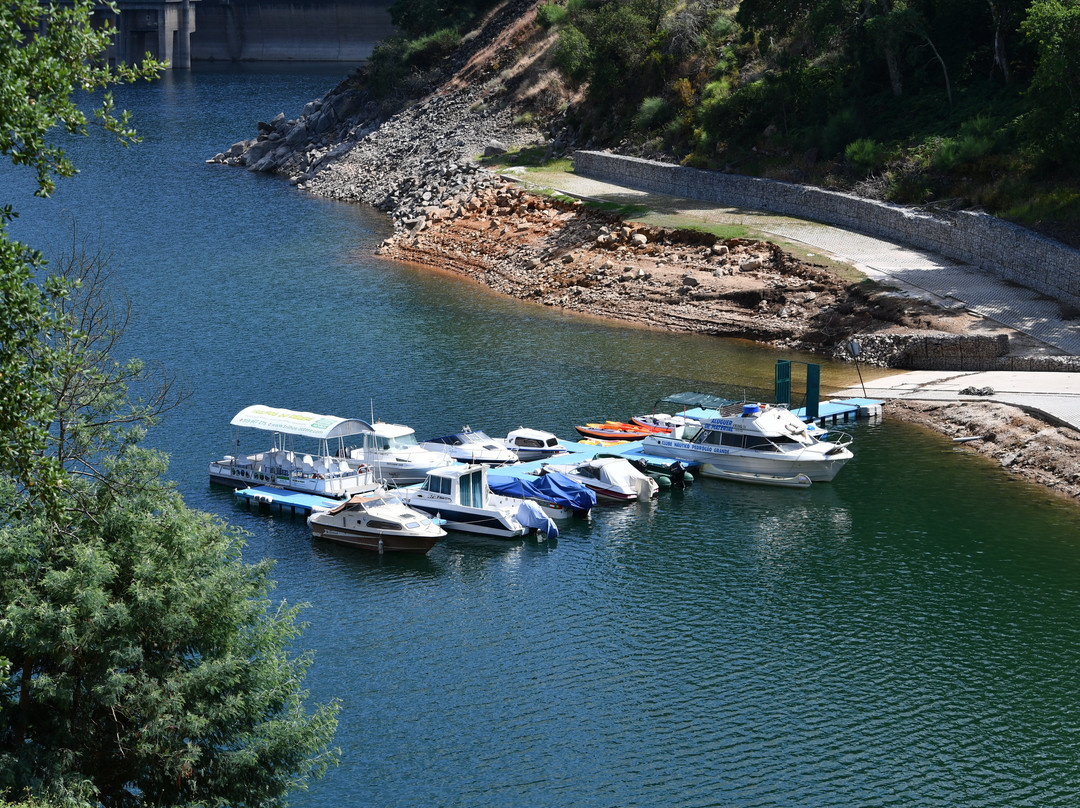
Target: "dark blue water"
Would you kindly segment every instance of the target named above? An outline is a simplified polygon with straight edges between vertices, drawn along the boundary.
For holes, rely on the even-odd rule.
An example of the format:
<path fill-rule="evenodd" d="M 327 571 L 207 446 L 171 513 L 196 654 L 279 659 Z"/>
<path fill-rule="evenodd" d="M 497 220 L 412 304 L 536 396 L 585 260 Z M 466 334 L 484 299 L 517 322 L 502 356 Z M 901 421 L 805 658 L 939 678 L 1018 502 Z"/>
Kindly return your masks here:
<path fill-rule="evenodd" d="M 500 542 L 451 537 L 422 559 L 380 558 L 312 540 L 301 520 L 249 513 L 206 481 L 205 463 L 226 451 L 231 415 L 252 402 L 408 423 L 426 437 L 469 425 L 498 436 L 522 424 L 570 435 L 574 423 L 646 410 L 659 395 L 685 390 L 733 394 L 768 385 L 776 355 L 750 345 L 611 326 L 492 296 L 465 282 L 377 260 L 371 251 L 390 232 L 384 216 L 368 209 L 311 199 L 283 182 L 203 162 L 282 110 L 289 118 L 339 80 L 336 70 L 253 70 L 201 69 L 117 93 L 146 139 L 125 151 L 98 134 L 70 145 L 81 172 L 48 201 L 29 199 L 31 177 L 4 170 L 0 185 L 22 214 L 14 234 L 48 251 L 78 232 L 112 252 L 113 284 L 130 295 L 134 317 L 123 348 L 183 375 L 194 393 L 149 439 L 172 456 L 172 473 L 189 503 L 249 529 L 248 557 L 275 557 L 279 597 L 309 604 L 302 646 L 316 653 L 308 684 L 315 699 L 341 699 L 341 765 L 292 800 L 300 806 L 912 806 L 1070 806 L 1080 804 L 1080 737 L 1073 714 L 1080 697 L 1080 518 L 1076 510 L 923 430 L 888 421 L 854 426 L 856 456 L 833 483 L 793 492 L 706 481 L 648 504 L 598 510 L 590 522 L 571 522 L 557 542 Z M 848 383 L 848 370 L 828 366 L 825 382 Z"/>

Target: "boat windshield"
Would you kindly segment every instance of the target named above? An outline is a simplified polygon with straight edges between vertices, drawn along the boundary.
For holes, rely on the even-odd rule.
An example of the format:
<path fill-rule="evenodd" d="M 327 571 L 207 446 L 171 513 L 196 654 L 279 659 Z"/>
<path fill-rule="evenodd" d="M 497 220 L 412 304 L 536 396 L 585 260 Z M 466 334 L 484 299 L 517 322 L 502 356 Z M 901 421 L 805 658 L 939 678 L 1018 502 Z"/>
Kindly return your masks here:
<path fill-rule="evenodd" d="M 376 450 L 385 451 L 403 451 L 419 447 L 415 434 L 411 432 L 407 434 L 399 436 L 369 435 L 366 439 L 369 447 L 373 446 Z"/>
<path fill-rule="evenodd" d="M 417 447 L 418 443 L 414 432 L 396 437 L 392 437 L 388 439 L 388 448 L 392 450 L 404 450 Z"/>

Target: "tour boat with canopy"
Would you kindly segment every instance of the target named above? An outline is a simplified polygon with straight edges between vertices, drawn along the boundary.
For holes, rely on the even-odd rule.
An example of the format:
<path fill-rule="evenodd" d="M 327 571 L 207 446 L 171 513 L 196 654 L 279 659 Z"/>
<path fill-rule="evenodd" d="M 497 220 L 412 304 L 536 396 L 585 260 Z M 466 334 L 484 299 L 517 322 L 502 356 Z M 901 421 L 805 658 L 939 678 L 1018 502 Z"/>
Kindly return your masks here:
<path fill-rule="evenodd" d="M 241 410 L 232 420 L 232 443 L 236 452 L 209 464 L 208 471 L 211 482 L 238 488 L 266 485 L 332 498 L 342 498 L 376 489 L 378 484 L 370 469 L 362 464 L 343 460 L 346 438 L 365 432 L 370 427 L 363 421 L 260 405 L 252 405 Z M 252 454 L 241 454 L 240 449 L 242 430 L 251 429 L 272 433 L 269 449 Z M 315 448 L 310 452 L 296 446 L 297 439 L 312 441 Z"/>

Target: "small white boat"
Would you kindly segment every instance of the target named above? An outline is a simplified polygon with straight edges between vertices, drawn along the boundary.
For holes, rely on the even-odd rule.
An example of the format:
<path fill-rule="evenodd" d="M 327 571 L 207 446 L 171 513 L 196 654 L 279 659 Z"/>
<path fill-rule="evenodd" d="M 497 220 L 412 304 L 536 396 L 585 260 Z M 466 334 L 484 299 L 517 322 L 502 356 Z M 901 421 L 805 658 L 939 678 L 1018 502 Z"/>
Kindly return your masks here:
<path fill-rule="evenodd" d="M 374 493 L 357 495 L 331 510 L 312 514 L 307 521 L 315 537 L 359 548 L 379 552 L 426 553 L 447 533 L 427 516 L 409 508 L 394 494 L 379 491 Z"/>
<path fill-rule="evenodd" d="M 707 477 L 731 481 L 782 487 L 807 488 L 813 484 L 811 478 L 803 473 L 787 476 L 731 471 L 716 467 L 712 464 L 703 464 L 700 468 L 699 473 Z"/>
<path fill-rule="evenodd" d="M 559 442 L 555 435 L 545 431 L 526 428 L 520 428 L 509 432 L 503 442 L 506 448 L 515 453 L 518 460 L 522 462 L 545 459 L 555 456 L 570 453 Z"/>
<path fill-rule="evenodd" d="M 412 428 L 402 425 L 379 422 L 370 423 L 359 421 L 368 428 L 361 432 L 364 444 L 348 450 L 348 458 L 356 463 L 362 463 L 372 468 L 376 477 L 397 486 L 421 483 L 429 470 L 455 462 L 446 451 L 437 452 L 420 446 Z"/>
<path fill-rule="evenodd" d="M 840 432 L 837 441 L 820 439 L 821 430 L 812 430 L 785 407 L 749 403 L 722 408 L 718 417 L 702 419 L 697 426 L 687 425 L 681 434 L 651 436 L 642 441 L 641 451 L 645 454 L 676 458 L 689 463 L 709 464 L 716 470 L 747 475 L 764 475 L 769 478 L 795 478 L 802 473 L 814 482 L 830 481 L 853 455 L 848 448 L 853 439 L 849 433 Z"/>
<path fill-rule="evenodd" d="M 473 431 L 466 425 L 461 432 L 427 440 L 420 446 L 431 451 L 447 453 L 454 461 L 472 464 L 501 465 L 519 462 L 518 456 L 504 445 L 490 437 L 482 431 Z"/>
<path fill-rule="evenodd" d="M 429 471 L 422 486 L 401 489 L 396 493 L 411 507 L 442 519 L 448 529 L 504 538 L 514 538 L 524 536 L 539 528 L 549 539 L 558 536 L 557 527 L 538 505 L 528 500 L 494 494 L 489 490 L 486 465 L 440 467 Z"/>
<path fill-rule="evenodd" d="M 556 471 L 564 474 L 594 491 L 598 499 L 609 502 L 628 502 L 655 497 L 660 492 L 657 482 L 637 469 L 623 457 L 597 457 L 578 463 L 561 465 L 547 464 L 543 467 L 543 471 Z"/>
<path fill-rule="evenodd" d="M 379 485 L 371 470 L 361 463 L 343 460 L 345 449 L 344 439 L 362 433 L 369 428 L 366 422 L 254 404 L 242 410 L 230 422 L 233 428 L 232 443 L 237 452 L 208 464 L 210 482 L 237 488 L 266 485 L 315 495 L 340 499 L 351 495 L 376 489 Z M 272 433 L 269 449 L 253 454 L 243 454 L 239 451 L 242 432 L 246 428 Z M 297 438 L 310 440 L 315 448 L 305 451 L 296 447 Z"/>

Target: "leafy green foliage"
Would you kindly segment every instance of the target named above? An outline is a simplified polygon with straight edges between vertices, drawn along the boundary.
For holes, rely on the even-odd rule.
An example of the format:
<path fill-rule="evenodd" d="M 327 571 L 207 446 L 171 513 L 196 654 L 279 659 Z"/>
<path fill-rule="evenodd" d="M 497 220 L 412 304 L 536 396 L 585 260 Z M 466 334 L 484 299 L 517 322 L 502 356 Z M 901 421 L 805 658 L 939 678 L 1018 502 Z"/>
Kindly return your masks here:
<path fill-rule="evenodd" d="M 844 152 L 845 160 L 864 174 L 869 173 L 880 168 L 885 156 L 885 150 L 882 144 L 868 138 L 860 138 L 847 145 Z"/>
<path fill-rule="evenodd" d="M 6 605 L 0 624 L 0 652 L 13 662 L 13 672 L 0 685 L 0 759 L 1 789 L 12 793 L 44 783 L 50 791 L 116 806 L 188 804 L 275 804 L 306 777 L 320 773 L 335 757 L 328 747 L 337 709 L 329 704 L 310 714 L 304 709 L 303 677 L 310 660 L 285 651 L 298 637 L 297 609 L 269 604 L 269 566 L 242 564 L 240 535 L 211 517 L 187 510 L 176 492 L 156 482 L 162 463 L 148 453 L 130 453 L 125 478 L 143 472 L 142 486 L 122 497 L 107 497 L 98 512 L 77 517 L 59 535 L 47 521 L 33 520 L 0 529 L 0 602 Z"/>
<path fill-rule="evenodd" d="M 545 2 L 540 4 L 537 10 L 537 22 L 545 28 L 549 28 L 557 26 L 561 24 L 566 20 L 568 12 L 565 7 L 553 2 Z"/>
<path fill-rule="evenodd" d="M 388 8 L 392 23 L 399 29 L 406 40 L 417 39 L 445 28 L 451 28 L 460 33 L 478 17 L 496 5 L 496 0 L 395 0 Z"/>
<path fill-rule="evenodd" d="M 35 284 L 47 271 L 41 254 L 9 239 L 6 226 L 15 214 L 8 206 L 0 211 L 0 440 L 0 800 L 25 800 L 25 806 L 279 805 L 288 792 L 332 764 L 336 705 L 307 710 L 302 682 L 310 658 L 289 653 L 299 636 L 296 607 L 270 605 L 269 567 L 241 562 L 241 535 L 211 517 L 190 511 L 164 478 L 165 459 L 138 446 L 146 428 L 176 400 L 168 376 L 141 398 L 132 398 L 130 387 L 150 380 L 142 362 L 118 362 L 113 354 L 126 322 L 126 308 L 112 306 L 105 292 L 104 256 L 76 248 L 59 260 L 59 273 Z M 91 26 L 92 2 L 76 0 L 69 6 L 38 5 L 37 0 L 9 0 L 0 6 L 0 153 L 33 171 L 40 196 L 76 169 L 52 138 L 55 130 L 81 135 L 90 123 L 72 95 L 155 74 L 159 66 L 105 68 L 98 61 L 113 32 Z M 106 94 L 95 118 L 125 144 L 137 140 L 125 113 L 114 115 Z"/>
<path fill-rule="evenodd" d="M 95 3 L 77 0 L 68 6 L 45 6 L 34 0 L 8 0 L 0 6 L 0 107 L 4 114 L 0 121 L 0 153 L 9 157 L 15 165 L 28 165 L 36 171 L 39 195 L 47 196 L 54 187 L 54 176 L 71 177 L 76 171 L 61 147 L 49 141 L 48 134 L 57 126 L 72 134 L 86 133 L 88 118 L 70 96 L 73 88 L 89 92 L 121 82 L 156 77 L 162 65 L 148 59 L 142 65 L 111 68 L 99 65 L 98 56 L 104 51 L 114 32 L 107 26 L 95 29 L 90 22 Z M 125 145 L 137 139 L 126 113 L 114 115 L 112 97 L 108 93 L 93 115 Z"/>
<path fill-rule="evenodd" d="M 642 100 L 634 119 L 635 127 L 641 131 L 645 131 L 666 123 L 672 116 L 672 111 L 669 105 L 662 97 L 652 96 Z"/>

